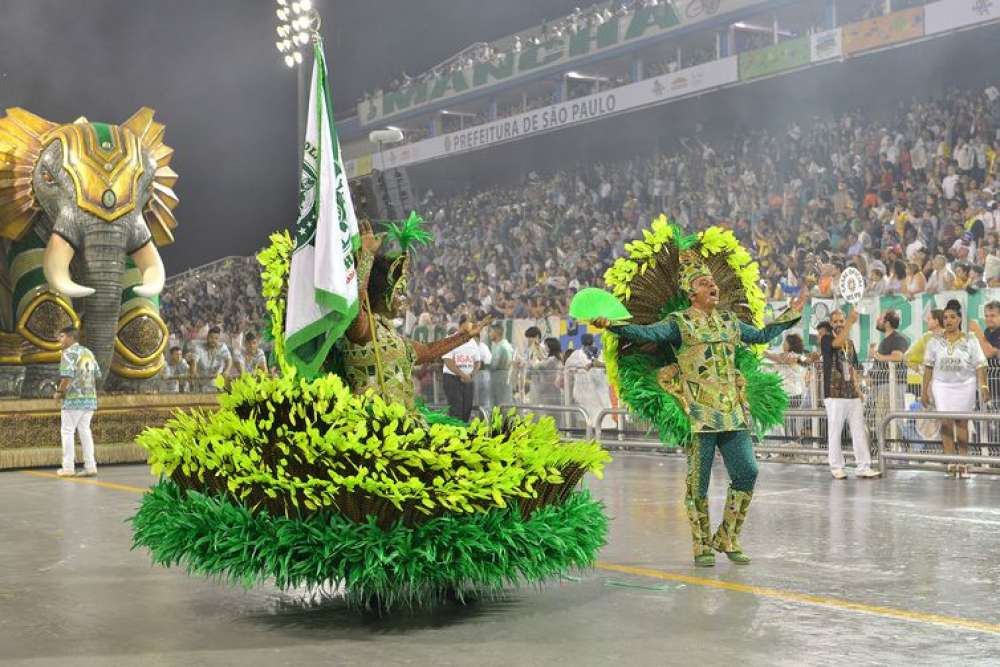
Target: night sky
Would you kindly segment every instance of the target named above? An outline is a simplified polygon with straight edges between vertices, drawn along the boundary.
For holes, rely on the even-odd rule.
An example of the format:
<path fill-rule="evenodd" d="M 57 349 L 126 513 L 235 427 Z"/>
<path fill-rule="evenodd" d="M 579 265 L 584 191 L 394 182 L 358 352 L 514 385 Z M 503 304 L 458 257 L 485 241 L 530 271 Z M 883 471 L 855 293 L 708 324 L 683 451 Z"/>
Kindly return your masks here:
<path fill-rule="evenodd" d="M 228 255 L 248 255 L 264 245 L 270 231 L 293 224 L 297 170 L 296 75 L 284 65 L 275 49 L 275 0 L 0 0 L 0 109 L 18 105 L 55 122 L 69 122 L 82 115 L 94 121 L 121 123 L 143 105 L 157 109 L 157 120 L 166 124 L 166 142 L 177 150 L 172 165 L 179 174 L 176 243 L 162 251 L 169 274 Z M 364 90 L 387 82 L 405 68 L 413 76 L 473 42 L 494 39 L 570 12 L 580 0 L 313 0 L 322 15 L 337 116 L 347 113 Z"/>

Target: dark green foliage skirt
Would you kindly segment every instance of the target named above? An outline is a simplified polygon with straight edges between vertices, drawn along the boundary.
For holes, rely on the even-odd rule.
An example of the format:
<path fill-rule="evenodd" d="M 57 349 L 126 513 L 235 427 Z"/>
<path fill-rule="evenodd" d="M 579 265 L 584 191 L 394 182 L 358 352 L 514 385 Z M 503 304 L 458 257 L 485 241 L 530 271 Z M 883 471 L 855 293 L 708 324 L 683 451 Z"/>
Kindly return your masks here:
<path fill-rule="evenodd" d="M 602 506 L 586 492 L 574 492 L 562 503 L 545 506 L 524 517 L 517 507 L 436 517 L 410 528 L 399 522 L 384 530 L 371 521 L 355 523 L 332 511 L 317 512 L 301 519 L 255 513 L 229 499 L 183 489 L 165 479 L 148 491 L 137 514 L 133 518 L 134 548 L 147 547 L 156 563 L 166 566 L 181 565 L 191 573 L 211 576 L 248 587 L 271 579 L 278 588 L 334 586 L 343 587 L 347 601 L 354 606 L 389 610 L 428 604 L 452 596 L 464 597 L 497 594 L 506 586 L 542 582 L 572 569 L 591 567 L 606 539 L 607 523 Z"/>

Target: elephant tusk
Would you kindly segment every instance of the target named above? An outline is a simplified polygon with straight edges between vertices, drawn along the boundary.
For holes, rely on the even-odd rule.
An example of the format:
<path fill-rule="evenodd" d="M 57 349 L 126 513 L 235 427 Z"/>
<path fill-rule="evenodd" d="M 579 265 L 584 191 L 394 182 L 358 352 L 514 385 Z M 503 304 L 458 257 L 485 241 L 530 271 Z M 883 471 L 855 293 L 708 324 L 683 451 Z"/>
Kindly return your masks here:
<path fill-rule="evenodd" d="M 151 241 L 135 252 L 131 256 L 136 266 L 141 271 L 142 283 L 134 288 L 134 293 L 142 297 L 151 298 L 160 294 L 164 288 L 165 280 L 165 270 L 160 256 L 154 243 Z"/>
<path fill-rule="evenodd" d="M 59 235 L 54 233 L 50 237 L 43 255 L 43 273 L 50 288 L 56 292 L 71 298 L 78 298 L 87 297 L 95 293 L 94 289 L 76 284 L 70 277 L 69 267 L 75 253 L 73 247 Z"/>

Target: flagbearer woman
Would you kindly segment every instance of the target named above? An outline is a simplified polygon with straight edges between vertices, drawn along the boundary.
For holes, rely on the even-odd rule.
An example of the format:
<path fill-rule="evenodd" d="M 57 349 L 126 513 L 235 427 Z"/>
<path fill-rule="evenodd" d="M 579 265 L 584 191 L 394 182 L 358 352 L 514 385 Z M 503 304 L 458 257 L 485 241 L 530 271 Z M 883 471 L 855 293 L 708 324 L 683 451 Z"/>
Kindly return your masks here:
<path fill-rule="evenodd" d="M 411 409 L 417 407 L 412 375 L 413 366 L 439 361 L 441 356 L 470 340 L 477 340 L 481 330 L 491 322 L 489 318 L 465 325 L 464 330 L 452 336 L 426 344 L 405 338 L 398 333 L 393 323 L 406 299 L 406 276 L 410 251 L 416 244 L 427 245 L 432 236 L 422 228 L 423 220 L 414 213 L 408 220 L 389 226 L 388 236 L 396 239 L 401 251 L 397 254 L 378 254 L 385 235 L 375 235 L 367 222 L 361 223 L 361 243 L 357 256 L 361 306 L 358 314 L 347 330 L 345 338 L 339 345 L 343 356 L 345 376 L 352 390 L 359 394 L 372 387 L 388 400 L 401 403 Z"/>

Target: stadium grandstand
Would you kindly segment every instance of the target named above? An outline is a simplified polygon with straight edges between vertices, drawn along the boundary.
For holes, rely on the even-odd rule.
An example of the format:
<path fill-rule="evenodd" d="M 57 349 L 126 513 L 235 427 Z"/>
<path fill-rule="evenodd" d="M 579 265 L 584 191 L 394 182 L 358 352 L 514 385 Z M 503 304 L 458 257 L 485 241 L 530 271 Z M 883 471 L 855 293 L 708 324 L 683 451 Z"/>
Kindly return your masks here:
<path fill-rule="evenodd" d="M 907 295 L 1000 283 L 1000 233 L 994 197 L 1000 122 L 999 80 L 977 64 L 995 60 L 997 31 L 990 12 L 961 12 L 962 3 L 811 1 L 803 2 L 641 2 L 596 6 L 457 55 L 405 85 L 387 85 L 359 104 L 358 114 L 337 121 L 350 174 L 356 181 L 377 172 L 405 174 L 413 204 L 442 231 L 439 243 L 420 255 L 406 330 L 430 318 L 439 331 L 453 328 L 462 314 L 484 310 L 500 318 L 562 317 L 577 289 L 601 284 L 603 270 L 650 219 L 663 211 L 695 228 L 724 223 L 760 255 L 767 296 L 779 300 L 807 288 L 816 297 L 832 297 L 835 276 L 852 264 L 870 278 L 869 293 Z M 366 134 L 388 126 L 403 129 L 405 143 L 377 149 Z M 205 330 L 209 317 L 171 319 L 172 331 Z M 942 188 L 952 166 L 960 177 L 958 197 Z M 518 64 L 507 78 L 493 72 L 500 62 Z M 225 320 L 245 320 L 248 313 L 236 312 Z M 516 114 L 500 111 L 519 101 Z M 187 281 L 199 289 L 215 284 Z M 262 306 L 241 308 L 261 314 Z"/>
<path fill-rule="evenodd" d="M 74 0 L 0 0 L 0 161 L 0 665 L 175 665 L 736 666 L 1000 665 L 998 508 L 1000 501 L 1000 0 L 612 0 L 574 7 L 573 0 L 343 2 L 339 0 Z"/>

